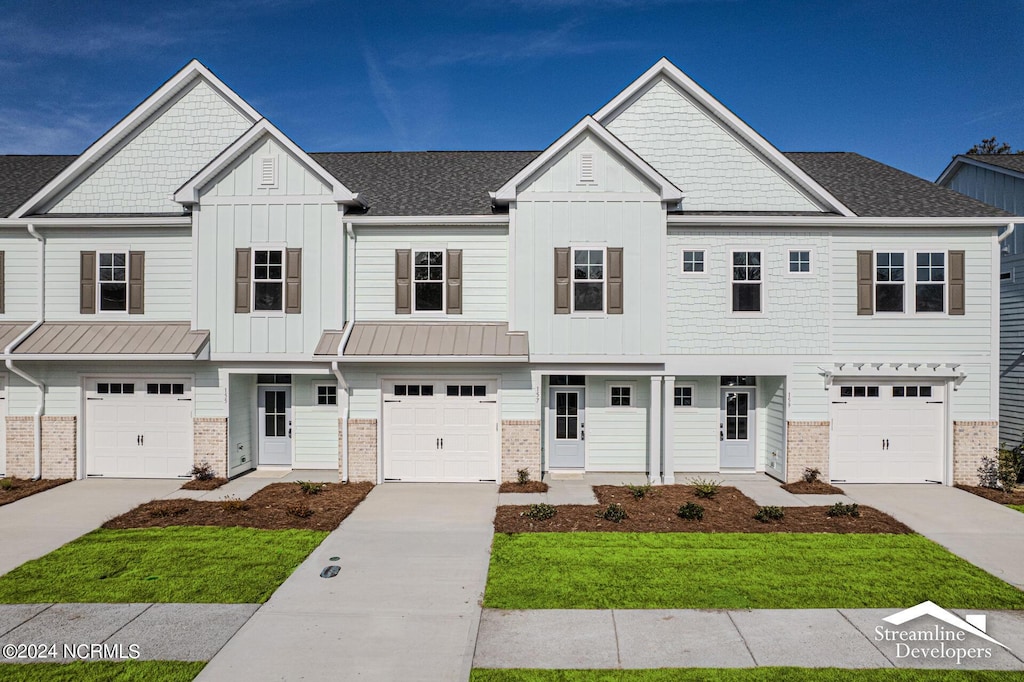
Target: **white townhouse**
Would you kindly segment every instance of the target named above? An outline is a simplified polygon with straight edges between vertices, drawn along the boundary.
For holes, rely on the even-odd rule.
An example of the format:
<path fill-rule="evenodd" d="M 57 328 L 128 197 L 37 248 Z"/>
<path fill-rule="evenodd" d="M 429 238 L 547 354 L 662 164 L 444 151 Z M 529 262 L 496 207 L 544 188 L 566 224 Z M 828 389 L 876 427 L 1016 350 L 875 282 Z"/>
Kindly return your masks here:
<path fill-rule="evenodd" d="M 997 445 L 999 242 L 1013 218 L 1005 212 L 853 153 L 782 153 L 664 58 L 541 152 L 306 153 L 197 61 L 187 65 L 79 156 L 0 156 L 0 334 L 4 358 L 0 471 L 22 477 L 186 477 L 193 463 L 206 462 L 230 477 L 261 466 L 337 470 L 344 481 L 499 481 L 527 466 L 531 471 L 646 472 L 653 482 L 672 482 L 691 472 L 762 471 L 787 481 L 816 466 L 832 481 L 974 483 L 979 458 Z"/>

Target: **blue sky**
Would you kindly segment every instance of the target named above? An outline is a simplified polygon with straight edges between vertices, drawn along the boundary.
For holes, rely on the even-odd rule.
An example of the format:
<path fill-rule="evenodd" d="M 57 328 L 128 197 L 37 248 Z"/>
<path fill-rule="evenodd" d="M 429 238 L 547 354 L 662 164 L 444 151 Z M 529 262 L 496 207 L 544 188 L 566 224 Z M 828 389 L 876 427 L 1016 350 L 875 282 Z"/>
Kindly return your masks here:
<path fill-rule="evenodd" d="M 461 0 L 452 3 L 209 0 L 205 2 L 0 2 L 0 153 L 79 153 L 191 58 L 198 58 L 307 151 L 462 149 L 542 149 L 587 113 L 592 113 L 662 56 L 666 56 L 783 151 L 855 151 L 933 180 L 954 154 L 991 135 L 1024 149 L 1023 0 L 750 2 L 741 0 Z"/>

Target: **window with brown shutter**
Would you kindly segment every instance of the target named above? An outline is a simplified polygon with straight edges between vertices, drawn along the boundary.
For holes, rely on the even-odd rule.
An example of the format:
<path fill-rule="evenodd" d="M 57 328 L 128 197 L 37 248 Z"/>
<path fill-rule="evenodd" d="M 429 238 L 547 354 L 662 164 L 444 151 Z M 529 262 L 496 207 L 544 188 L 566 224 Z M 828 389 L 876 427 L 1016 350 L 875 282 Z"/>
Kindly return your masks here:
<path fill-rule="evenodd" d="M 286 277 L 285 290 L 285 314 L 296 314 L 301 312 L 302 248 L 291 248 L 286 250 L 286 264 L 285 273 Z"/>
<path fill-rule="evenodd" d="M 607 314 L 623 314 L 623 248 L 607 248 Z"/>
<path fill-rule="evenodd" d="M 96 251 L 82 251 L 80 254 L 80 314 L 96 314 Z"/>
<path fill-rule="evenodd" d="M 446 250 L 446 283 L 445 302 L 447 314 L 462 314 L 462 250 Z"/>
<path fill-rule="evenodd" d="M 873 315 L 874 311 L 873 299 L 874 289 L 873 267 L 873 251 L 858 251 L 856 256 L 857 278 L 857 315 Z"/>
<path fill-rule="evenodd" d="M 570 267 L 571 248 L 554 248 L 554 314 L 569 314 L 571 310 L 570 305 Z"/>
<path fill-rule="evenodd" d="M 240 248 L 235 250 L 235 313 L 249 313 L 251 309 L 251 251 L 247 248 Z"/>
<path fill-rule="evenodd" d="M 965 315 L 965 251 L 949 251 L 949 315 Z"/>
<path fill-rule="evenodd" d="M 395 253 L 395 314 L 411 314 L 412 310 L 411 291 L 411 249 L 397 249 Z"/>
<path fill-rule="evenodd" d="M 129 270 L 128 274 L 129 278 L 128 289 L 128 314 L 144 314 L 145 264 L 145 256 L 144 252 L 138 251 L 129 252 Z"/>

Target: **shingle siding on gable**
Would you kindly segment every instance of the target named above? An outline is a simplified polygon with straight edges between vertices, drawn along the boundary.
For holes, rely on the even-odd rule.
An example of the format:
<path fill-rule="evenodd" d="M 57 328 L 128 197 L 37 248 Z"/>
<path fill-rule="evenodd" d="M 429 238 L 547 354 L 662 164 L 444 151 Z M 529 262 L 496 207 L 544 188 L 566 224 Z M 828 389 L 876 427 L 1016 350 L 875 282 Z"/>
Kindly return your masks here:
<path fill-rule="evenodd" d="M 794 211 L 821 211 L 818 207 L 757 156 L 666 81 L 662 79 L 605 126 L 683 191 L 683 210 Z"/>
<path fill-rule="evenodd" d="M 171 194 L 198 171 L 218 153 L 250 127 L 251 123 L 204 81 L 200 81 L 165 111 L 45 212 L 52 213 L 154 213 L 181 212 L 183 207 L 171 199 Z"/>

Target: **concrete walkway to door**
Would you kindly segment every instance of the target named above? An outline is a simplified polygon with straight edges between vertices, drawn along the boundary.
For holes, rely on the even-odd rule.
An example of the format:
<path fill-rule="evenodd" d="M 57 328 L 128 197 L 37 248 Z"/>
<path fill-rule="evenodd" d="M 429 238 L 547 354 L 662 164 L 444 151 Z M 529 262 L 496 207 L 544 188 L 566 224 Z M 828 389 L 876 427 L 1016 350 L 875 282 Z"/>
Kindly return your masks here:
<path fill-rule="evenodd" d="M 956 488 L 933 484 L 840 484 L 848 497 L 863 505 L 874 507 L 892 516 L 922 535 L 940 544 L 955 554 L 999 578 L 1024 590 L 1024 514 Z"/>
<path fill-rule="evenodd" d="M 375 487 L 364 502 L 327 538 L 207 665 L 197 680 L 213 682 L 283 680 L 465 680 L 469 677 L 487 573 L 498 487 L 492 484 L 412 484 L 390 483 Z M 321 569 L 332 564 L 340 566 L 340 573 L 332 579 L 320 578 Z"/>

